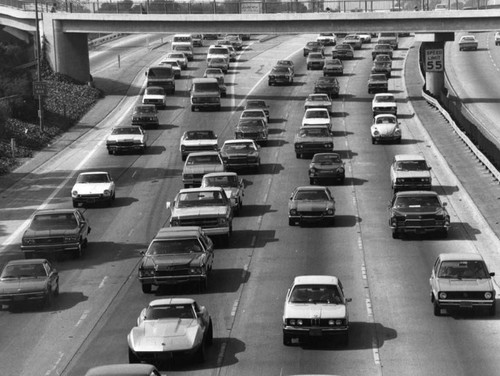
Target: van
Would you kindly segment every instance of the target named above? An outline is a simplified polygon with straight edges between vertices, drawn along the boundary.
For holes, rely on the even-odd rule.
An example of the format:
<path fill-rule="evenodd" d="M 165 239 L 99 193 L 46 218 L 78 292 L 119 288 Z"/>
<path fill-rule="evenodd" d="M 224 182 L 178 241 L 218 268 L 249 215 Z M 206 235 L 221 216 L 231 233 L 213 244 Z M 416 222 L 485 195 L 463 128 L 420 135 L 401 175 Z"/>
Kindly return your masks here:
<path fill-rule="evenodd" d="M 215 45 L 211 45 L 208 50 L 207 55 L 207 63 L 211 58 L 216 57 L 220 57 L 221 55 L 225 57 L 229 62 L 230 60 L 230 52 L 227 46 Z"/>
<path fill-rule="evenodd" d="M 221 107 L 221 95 L 218 80 L 215 78 L 194 78 L 191 87 L 190 91 L 191 111 L 195 111 L 202 108 L 213 109 L 220 111 Z"/>
<path fill-rule="evenodd" d="M 161 65 L 149 67 L 145 74 L 147 78 L 146 86 L 159 86 L 163 88 L 167 92 L 171 93 L 175 93 L 175 73 L 171 64 L 163 64 Z"/>
<path fill-rule="evenodd" d="M 393 48 L 395 50 L 399 49 L 398 48 L 399 41 L 398 34 L 397 32 L 381 32 L 380 34 L 379 32 L 377 43 L 380 44 L 390 44 Z"/>
<path fill-rule="evenodd" d="M 192 49 L 193 45 L 193 40 L 191 34 L 176 34 L 173 36 L 172 43 L 172 49 L 174 49 L 174 46 L 179 45 L 184 45 L 188 44 Z"/>

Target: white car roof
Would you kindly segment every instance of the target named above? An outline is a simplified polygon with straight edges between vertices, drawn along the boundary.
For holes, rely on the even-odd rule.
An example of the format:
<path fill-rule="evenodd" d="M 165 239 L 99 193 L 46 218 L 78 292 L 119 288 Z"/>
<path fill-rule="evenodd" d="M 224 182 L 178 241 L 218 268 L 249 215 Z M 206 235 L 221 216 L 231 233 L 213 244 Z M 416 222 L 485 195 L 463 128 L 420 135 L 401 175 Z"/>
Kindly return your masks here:
<path fill-rule="evenodd" d="M 103 171 L 98 171 L 94 172 L 83 172 L 79 174 L 79 176 L 84 175 L 92 175 L 103 174 L 107 175 L 110 173 Z"/>
<path fill-rule="evenodd" d="M 251 139 L 233 139 L 229 140 L 227 140 L 224 142 L 224 146 L 226 144 L 234 144 L 251 143 L 255 144 L 255 141 Z"/>
<path fill-rule="evenodd" d="M 399 155 L 395 155 L 394 160 L 397 161 L 407 161 L 424 160 L 425 162 L 425 158 L 422 155 L 416 154 L 397 154 Z"/>
<path fill-rule="evenodd" d="M 333 276 L 323 275 L 301 275 L 303 276 L 299 276 L 295 277 L 294 281 L 294 285 L 298 285 L 319 284 L 325 284 L 338 285 L 339 282 L 337 277 Z"/>
<path fill-rule="evenodd" d="M 475 253 L 466 253 L 464 252 L 460 253 L 456 252 L 458 253 L 440 253 L 439 258 L 443 261 L 484 261 L 483 257 L 479 254 Z"/>
<path fill-rule="evenodd" d="M 161 299 L 157 299 L 150 302 L 149 305 L 150 307 L 155 306 L 169 305 L 184 304 L 192 304 L 195 302 L 194 299 L 190 298 L 165 298 Z"/>

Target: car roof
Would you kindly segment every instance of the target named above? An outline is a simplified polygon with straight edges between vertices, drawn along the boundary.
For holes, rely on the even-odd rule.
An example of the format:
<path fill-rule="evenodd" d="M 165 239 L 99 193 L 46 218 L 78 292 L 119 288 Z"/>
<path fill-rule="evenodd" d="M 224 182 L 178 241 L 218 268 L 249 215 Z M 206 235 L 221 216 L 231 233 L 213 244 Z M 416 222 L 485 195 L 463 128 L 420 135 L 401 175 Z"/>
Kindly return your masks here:
<path fill-rule="evenodd" d="M 438 195 L 436 192 L 432 191 L 399 191 L 401 192 L 397 192 L 395 195 L 399 197 L 405 197 L 424 196 L 434 196 L 438 197 Z"/>
<path fill-rule="evenodd" d="M 106 365 L 90 368 L 84 376 L 149 376 L 156 368 L 155 366 L 148 364 L 112 364 L 110 365 Z"/>
<path fill-rule="evenodd" d="M 202 231 L 201 227 L 197 226 L 176 226 L 174 227 L 165 227 L 160 229 L 154 239 L 176 238 L 195 237 L 201 235 L 203 231 Z"/>
<path fill-rule="evenodd" d="M 48 214 L 66 214 L 70 213 L 72 214 L 79 210 L 77 209 L 44 209 L 40 210 L 37 210 L 34 215 L 38 215 L 43 214 L 41 215 Z"/>
<path fill-rule="evenodd" d="M 397 119 L 397 116 L 393 115 L 395 114 L 390 114 L 388 113 L 386 114 L 379 114 L 374 117 L 375 120 L 379 118 L 393 118 Z"/>
<path fill-rule="evenodd" d="M 164 298 L 160 299 L 156 299 L 150 302 L 149 305 L 150 307 L 153 306 L 171 305 L 182 304 L 192 304 L 196 301 L 195 300 L 191 298 Z"/>
<path fill-rule="evenodd" d="M 294 280 L 294 285 L 298 285 L 319 284 L 325 284 L 338 285 L 339 282 L 337 277 L 335 276 L 321 275 L 304 275 L 300 276 L 296 276 Z"/>
<path fill-rule="evenodd" d="M 376 93 L 374 97 L 374 98 L 384 96 L 393 96 L 391 97 L 395 98 L 394 94 L 390 93 Z"/>
<path fill-rule="evenodd" d="M 39 258 L 35 259 L 19 259 L 11 260 L 5 265 L 23 265 L 36 264 L 40 264 L 48 261 L 47 259 Z"/>
<path fill-rule="evenodd" d="M 212 77 L 213 78 L 193 78 L 192 81 L 193 85 L 195 83 L 216 83 L 218 86 L 218 82 L 217 79 Z"/>
<path fill-rule="evenodd" d="M 217 151 L 203 151 L 199 152 L 195 152 L 189 153 L 188 158 L 191 157 L 198 156 L 215 155 L 219 155 L 219 152 Z"/>
<path fill-rule="evenodd" d="M 312 191 L 325 190 L 329 188 L 325 186 L 312 186 L 308 185 L 310 186 L 299 186 L 294 189 L 294 191 L 300 190 L 303 191 Z"/>
<path fill-rule="evenodd" d="M 330 113 L 329 112 L 327 109 L 323 108 L 309 108 L 307 109 L 306 109 L 304 114 L 308 112 L 316 112 L 318 111 Z M 323 94 L 322 92 L 321 94 Z"/>
<path fill-rule="evenodd" d="M 225 190 L 221 187 L 198 187 L 196 188 L 186 188 L 180 189 L 179 193 L 186 193 L 199 192 L 216 191 L 218 192 L 223 191 Z"/>
<path fill-rule="evenodd" d="M 233 139 L 229 140 L 227 140 L 224 142 L 224 146 L 226 144 L 232 144 L 249 143 L 255 143 L 255 141 L 251 139 Z"/>
<path fill-rule="evenodd" d="M 316 153 L 312 156 L 314 157 L 315 156 L 327 156 L 332 155 L 339 156 L 340 158 L 340 154 L 338 153 L 332 152 L 329 152 L 325 153 Z"/>
<path fill-rule="evenodd" d="M 103 174 L 107 175 L 110 173 L 103 171 L 97 171 L 93 172 L 83 172 L 79 174 L 79 176 L 82 175 L 90 175 Z"/>
<path fill-rule="evenodd" d="M 480 261 L 478 260 L 484 261 L 483 257 L 479 254 L 475 253 L 457 252 L 453 252 L 455 253 L 441 253 L 438 257 L 443 261 L 454 261 L 458 260 L 463 261 Z"/>
<path fill-rule="evenodd" d="M 225 176 L 238 176 L 236 172 L 231 172 L 227 171 L 229 172 L 220 172 L 208 173 L 203 176 L 203 178 Z"/>
<path fill-rule="evenodd" d="M 421 156 L 423 155 L 415 154 L 399 154 L 394 156 L 394 160 L 397 161 L 408 161 L 421 160 L 425 161 L 425 157 Z"/>

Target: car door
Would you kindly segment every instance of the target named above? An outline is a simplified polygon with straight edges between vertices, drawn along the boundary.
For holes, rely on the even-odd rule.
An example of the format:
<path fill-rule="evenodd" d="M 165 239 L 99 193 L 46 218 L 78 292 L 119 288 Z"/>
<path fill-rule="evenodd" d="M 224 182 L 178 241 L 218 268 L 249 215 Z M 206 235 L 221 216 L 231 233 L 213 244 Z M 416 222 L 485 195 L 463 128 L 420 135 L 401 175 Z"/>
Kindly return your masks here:
<path fill-rule="evenodd" d="M 206 252 L 207 264 L 209 267 L 209 269 L 211 269 L 213 264 L 214 256 L 213 242 L 212 241 L 209 237 L 204 234 L 200 238 L 200 240 L 204 247 Z"/>
<path fill-rule="evenodd" d="M 51 265 L 49 261 L 45 260 L 47 261 L 44 261 L 43 266 L 45 270 L 48 277 L 48 284 L 52 293 L 55 293 L 58 283 L 58 273 L 56 269 Z"/>

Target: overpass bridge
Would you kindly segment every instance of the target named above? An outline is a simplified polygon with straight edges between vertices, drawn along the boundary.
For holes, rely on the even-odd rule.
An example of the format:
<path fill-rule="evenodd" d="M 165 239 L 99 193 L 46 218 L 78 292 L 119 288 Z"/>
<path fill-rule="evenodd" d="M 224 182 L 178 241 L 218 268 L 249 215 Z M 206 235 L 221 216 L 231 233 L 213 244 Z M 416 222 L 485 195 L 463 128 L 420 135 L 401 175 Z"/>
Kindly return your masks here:
<path fill-rule="evenodd" d="M 384 31 L 424 33 L 423 41 L 434 42 L 452 41 L 455 31 L 486 31 L 497 30 L 500 24 L 500 9 L 478 9 L 476 10 L 367 12 L 258 13 L 165 14 L 155 13 L 144 14 L 126 13 L 78 13 L 60 12 L 52 13 L 42 12 L 39 16 L 46 56 L 54 71 L 70 76 L 82 82 L 88 82 L 90 75 L 88 52 L 88 33 L 225 33 L 280 34 L 316 33 L 327 31 L 339 33 L 358 32 L 379 32 Z M 21 10 L 10 6 L 0 5 L 0 25 L 32 33 L 36 30 L 36 15 L 34 11 Z M 4 2 L 13 0 L 0 0 Z"/>

